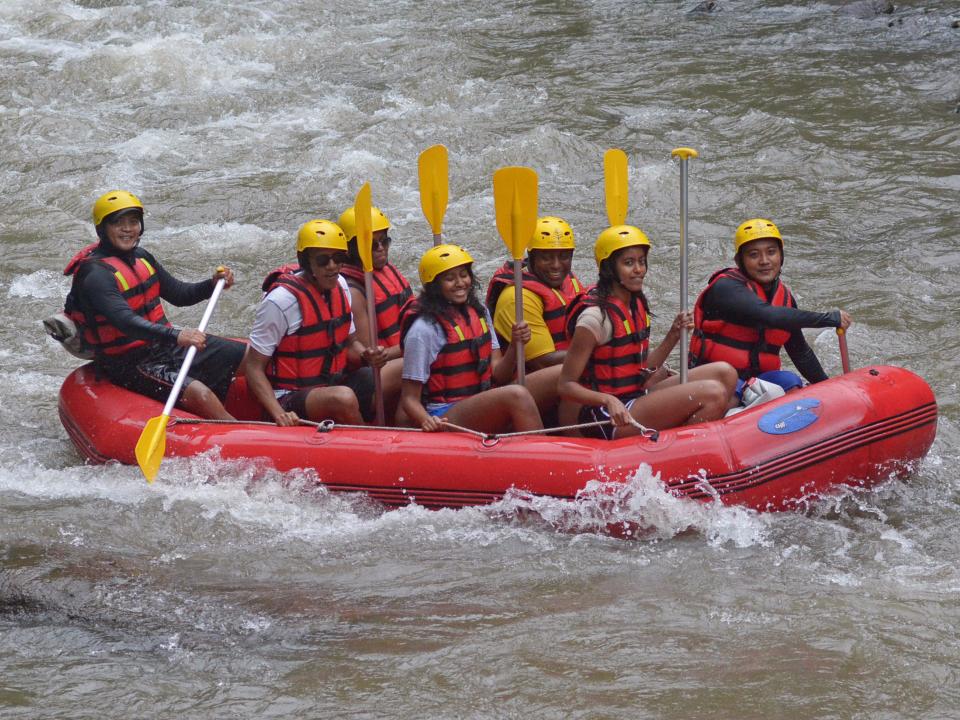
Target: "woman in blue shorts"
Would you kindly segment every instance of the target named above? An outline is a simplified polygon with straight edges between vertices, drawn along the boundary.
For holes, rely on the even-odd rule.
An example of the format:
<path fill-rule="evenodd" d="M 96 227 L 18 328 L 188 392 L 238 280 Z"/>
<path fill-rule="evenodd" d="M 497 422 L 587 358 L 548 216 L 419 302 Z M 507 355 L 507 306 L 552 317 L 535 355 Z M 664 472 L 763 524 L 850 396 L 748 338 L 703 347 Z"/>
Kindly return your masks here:
<path fill-rule="evenodd" d="M 516 431 L 539 429 L 543 426 L 534 398 L 524 386 L 509 384 L 516 370 L 516 354 L 501 355 L 487 307 L 478 298 L 471 256 L 461 247 L 444 243 L 428 250 L 420 260 L 419 273 L 423 288 L 413 306 L 405 312 L 402 323 L 403 370 L 402 374 L 401 407 L 412 423 L 426 431 L 439 431 L 445 421 L 483 432 L 494 433 L 510 428 Z M 530 340 L 530 329 L 524 322 L 513 326 L 512 343 Z"/>

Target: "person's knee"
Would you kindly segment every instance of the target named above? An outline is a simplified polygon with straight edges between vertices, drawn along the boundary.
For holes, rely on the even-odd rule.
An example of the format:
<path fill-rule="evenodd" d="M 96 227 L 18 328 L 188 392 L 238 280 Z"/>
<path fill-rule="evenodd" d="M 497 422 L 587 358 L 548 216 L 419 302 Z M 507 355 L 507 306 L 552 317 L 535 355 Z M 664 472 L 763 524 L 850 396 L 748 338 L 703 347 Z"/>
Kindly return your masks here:
<path fill-rule="evenodd" d="M 202 382 L 194 380 L 187 387 L 183 393 L 179 402 L 180 406 L 189 411 L 209 419 L 232 419 L 232 416 L 228 413 L 217 394 Z"/>
<path fill-rule="evenodd" d="M 320 388 L 313 390 L 308 398 L 307 408 L 312 420 L 325 419 L 319 416 L 332 416 L 339 418 L 359 416 L 359 403 L 357 397 L 349 387 L 343 386 L 333 386 L 335 387 Z"/>
<path fill-rule="evenodd" d="M 739 378 L 738 371 L 729 363 L 724 361 L 720 361 L 715 363 L 717 367 L 717 378 L 727 389 L 728 393 L 732 392 L 736 387 Z"/>
<path fill-rule="evenodd" d="M 730 390 L 727 385 L 720 381 L 716 380 L 705 381 L 704 394 L 704 404 L 714 407 L 725 407 L 730 394 Z"/>
<path fill-rule="evenodd" d="M 200 381 L 194 380 L 188 386 L 183 394 L 185 400 L 192 404 L 200 406 L 208 406 L 214 401 L 219 402 L 219 400 L 210 388 Z"/>
<path fill-rule="evenodd" d="M 515 406 L 522 407 L 536 404 L 534 399 L 529 390 L 523 386 L 514 384 L 502 388 L 502 394 L 505 401 Z"/>
<path fill-rule="evenodd" d="M 359 402 L 357 396 L 351 388 L 344 386 L 337 386 L 330 389 L 329 400 L 338 411 L 355 411 L 359 412 Z"/>

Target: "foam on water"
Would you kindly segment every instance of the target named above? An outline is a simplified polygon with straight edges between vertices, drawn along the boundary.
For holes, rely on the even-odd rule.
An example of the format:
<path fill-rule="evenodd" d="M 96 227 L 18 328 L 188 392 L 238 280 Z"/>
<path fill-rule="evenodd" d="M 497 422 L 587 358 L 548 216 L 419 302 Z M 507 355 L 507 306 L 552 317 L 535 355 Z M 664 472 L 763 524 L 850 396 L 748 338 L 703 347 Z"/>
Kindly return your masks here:
<path fill-rule="evenodd" d="M 597 480 L 589 481 L 572 502 L 512 492 L 500 503 L 492 507 L 490 511 L 517 514 L 534 513 L 551 527 L 564 532 L 610 532 L 643 539 L 665 539 L 691 531 L 701 534 L 711 545 L 742 547 L 768 544 L 765 516 L 741 507 L 724 505 L 718 501 L 702 502 L 677 497 L 671 494 L 661 480 L 660 473 L 643 463 L 625 483 L 611 483 Z"/>
<path fill-rule="evenodd" d="M 190 247 L 195 257 L 206 254 L 220 258 L 229 256 L 231 251 L 251 250 L 266 254 L 267 248 L 278 252 L 290 244 L 289 232 L 269 231 L 255 225 L 229 221 L 221 223 L 201 223 L 182 227 L 166 226 L 151 236 L 151 246 L 163 247 L 168 245 L 171 252 L 174 248 Z"/>
<path fill-rule="evenodd" d="M 0 371 L 0 382 L 8 386 L 16 384 L 19 392 L 28 395 L 49 397 L 58 393 L 62 380 L 59 376 L 25 369 L 21 367 L 11 372 L 5 371 Z M 10 396 L 6 396 L 0 402 L 0 406 L 6 405 Z"/>
<path fill-rule="evenodd" d="M 6 291 L 10 298 L 21 297 L 40 299 L 48 299 L 55 298 L 61 301 L 70 287 L 70 280 L 62 274 L 48 269 L 41 269 L 27 275 L 19 275 L 14 277 Z"/>
<path fill-rule="evenodd" d="M 144 482 L 138 468 L 115 465 L 50 469 L 27 460 L 15 473 L 0 467 L 0 489 L 49 498 L 102 499 L 123 505 L 138 505 L 159 500 L 165 513 L 178 512 L 186 505 L 208 522 L 224 515 L 239 526 L 269 530 L 269 544 L 281 544 L 296 539 L 329 547 L 379 536 L 404 537 L 413 544 L 427 540 L 474 544 L 503 542 L 506 537 L 523 537 L 525 542 L 540 543 L 554 533 L 614 534 L 626 538 L 661 540 L 694 531 L 713 546 L 745 547 L 769 545 L 767 516 L 739 507 L 678 498 L 667 492 L 659 476 L 644 464 L 625 484 L 590 481 L 573 502 L 510 491 L 503 500 L 490 505 L 458 510 L 430 510 L 414 505 L 387 511 L 363 494 L 331 493 L 318 483 L 314 470 L 279 473 L 263 462 L 252 460 L 222 460 L 214 449 L 194 458 L 169 458 L 164 460 L 160 479 L 151 486 Z"/>

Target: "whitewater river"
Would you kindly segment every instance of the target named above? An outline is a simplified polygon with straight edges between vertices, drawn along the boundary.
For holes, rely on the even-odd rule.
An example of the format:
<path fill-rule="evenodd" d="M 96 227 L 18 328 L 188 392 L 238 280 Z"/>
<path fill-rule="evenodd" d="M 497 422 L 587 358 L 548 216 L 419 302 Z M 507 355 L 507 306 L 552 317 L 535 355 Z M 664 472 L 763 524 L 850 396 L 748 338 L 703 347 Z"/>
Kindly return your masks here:
<path fill-rule="evenodd" d="M 724 1 L 716 14 L 688 14 L 696 3 L 611 0 L 322 2 L 1 0 L 0 13 L 0 718 L 333 718 L 960 718 L 960 390 L 960 281 L 960 71 L 960 11 L 954 1 L 911 2 L 892 15 L 843 12 L 839 2 Z M 100 193 L 118 187 L 136 192 L 147 205 L 145 244 L 178 276 L 198 280 L 226 261 L 239 277 L 212 320 L 217 333 L 246 334 L 264 271 L 291 257 L 295 230 L 308 218 L 338 216 L 365 180 L 394 225 L 393 259 L 411 277 L 430 238 L 417 193 L 416 155 L 435 142 L 450 148 L 450 201 L 444 233 L 471 248 L 484 281 L 504 258 L 493 220 L 491 174 L 503 165 L 530 165 L 540 175 L 540 209 L 569 219 L 579 239 L 575 270 L 592 277 L 591 244 L 604 225 L 601 157 L 606 147 L 622 147 L 630 157 L 630 216 L 654 241 L 648 285 L 659 339 L 678 308 L 678 171 L 669 150 L 685 144 L 701 151 L 690 172 L 690 294 L 730 258 L 733 229 L 748 216 L 770 216 L 786 235 L 785 276 L 805 308 L 849 310 L 852 362 L 902 364 L 928 379 L 942 413 L 933 450 L 909 480 L 811 503 L 807 512 L 773 515 L 684 503 L 665 497 L 649 470 L 639 469 L 616 519 L 642 519 L 657 530 L 648 541 L 623 541 L 573 530 L 591 524 L 603 507 L 543 503 L 548 522 L 524 519 L 522 500 L 466 511 L 382 510 L 366 499 L 326 494 L 306 473 L 282 476 L 254 464 L 167 460 L 158 483 L 148 487 L 135 467 L 84 465 L 57 419 L 57 388 L 77 363 L 41 333 L 39 319 L 59 306 L 68 287 L 61 268 L 93 235 L 89 207 Z M 807 335 L 831 375 L 840 371 L 836 337 L 831 331 Z M 196 324 L 201 308 L 172 309 L 174 322 Z"/>

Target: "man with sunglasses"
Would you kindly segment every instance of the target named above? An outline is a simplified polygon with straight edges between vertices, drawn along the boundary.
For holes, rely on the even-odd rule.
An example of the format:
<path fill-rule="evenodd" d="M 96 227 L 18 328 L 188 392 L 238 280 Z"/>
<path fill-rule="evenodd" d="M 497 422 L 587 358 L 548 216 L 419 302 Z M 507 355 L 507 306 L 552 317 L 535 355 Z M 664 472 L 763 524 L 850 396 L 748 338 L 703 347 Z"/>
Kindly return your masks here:
<path fill-rule="evenodd" d="M 358 340 L 351 310 L 350 291 L 339 271 L 347 259 L 347 240 L 340 227 L 329 220 L 313 220 L 300 227 L 296 244 L 299 270 L 284 269 L 269 276 L 264 288 L 266 293 L 258 308 L 247 351 L 247 380 L 251 391 L 269 416 L 280 426 L 296 425 L 301 417 L 315 421 L 331 419 L 341 423 L 358 424 L 372 417 L 374 384 L 370 367 L 362 367 L 353 372 L 348 372 L 348 359 L 351 355 L 373 367 L 382 367 L 387 359 L 383 347 L 369 348 Z"/>

